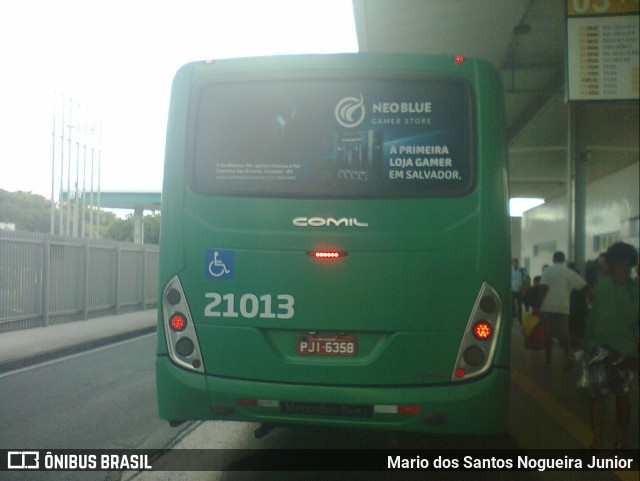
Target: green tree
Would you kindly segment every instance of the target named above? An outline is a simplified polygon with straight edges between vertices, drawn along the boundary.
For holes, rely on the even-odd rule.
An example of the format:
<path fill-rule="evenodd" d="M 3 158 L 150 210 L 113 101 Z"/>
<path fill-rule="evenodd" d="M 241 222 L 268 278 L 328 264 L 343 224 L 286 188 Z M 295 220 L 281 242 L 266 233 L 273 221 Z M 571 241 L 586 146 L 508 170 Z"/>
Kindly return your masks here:
<path fill-rule="evenodd" d="M 134 238 L 134 214 L 128 214 L 125 219 L 115 218 L 112 222 L 108 229 L 105 237 L 108 239 L 127 242 L 133 242 Z M 159 212 L 144 217 L 143 223 L 144 229 L 144 244 L 159 244 L 159 240 L 161 216 Z"/>
<path fill-rule="evenodd" d="M 5 223 L 15 224 L 17 230 L 50 233 L 50 225 L 51 211 L 50 201 L 43 196 L 24 191 L 11 192 L 0 189 L 0 222 Z M 110 238 L 107 234 L 110 227 L 118 220 L 115 214 L 111 212 L 100 210 L 100 223 L 98 227 L 98 237 L 103 238 Z M 91 218 L 90 211 L 91 207 L 86 207 L 85 216 L 86 235 L 90 236 L 96 228 L 89 223 Z M 54 213 L 54 224 L 57 235 L 60 218 L 60 206 L 56 205 Z M 62 224 L 67 226 L 68 211 L 64 208 Z M 98 217 L 98 209 L 93 208 L 93 220 L 96 221 Z"/>
<path fill-rule="evenodd" d="M 109 226 L 105 236 L 105 238 L 125 242 L 133 242 L 134 223 L 132 214 L 129 214 L 125 219 L 115 218 Z"/>
<path fill-rule="evenodd" d="M 144 244 L 159 244 L 160 235 L 161 215 L 160 213 L 156 213 L 144 217 Z"/>
<path fill-rule="evenodd" d="M 43 196 L 27 192 L 20 191 L 16 192 L 10 192 L 0 189 L 0 222 L 16 224 L 16 230 L 25 230 L 35 232 L 50 232 L 50 201 Z"/>

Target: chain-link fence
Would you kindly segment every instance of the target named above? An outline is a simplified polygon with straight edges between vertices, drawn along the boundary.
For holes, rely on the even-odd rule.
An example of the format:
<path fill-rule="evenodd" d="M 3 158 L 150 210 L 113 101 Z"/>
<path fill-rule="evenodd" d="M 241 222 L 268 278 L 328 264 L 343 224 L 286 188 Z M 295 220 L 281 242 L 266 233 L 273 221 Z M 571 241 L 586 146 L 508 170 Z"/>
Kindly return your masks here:
<path fill-rule="evenodd" d="M 158 247 L 118 242 L 87 240 L 33 233 L 0 231 L 0 332 L 36 327 L 155 307 L 157 294 L 158 260 Z"/>

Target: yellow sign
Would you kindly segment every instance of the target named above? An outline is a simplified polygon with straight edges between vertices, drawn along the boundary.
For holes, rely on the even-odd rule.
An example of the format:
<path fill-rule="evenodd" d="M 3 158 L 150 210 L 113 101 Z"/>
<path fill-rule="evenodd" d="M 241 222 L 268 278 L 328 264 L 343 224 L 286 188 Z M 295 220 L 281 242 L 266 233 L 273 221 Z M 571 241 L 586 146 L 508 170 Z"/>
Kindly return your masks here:
<path fill-rule="evenodd" d="M 568 16 L 587 16 L 630 13 L 629 14 L 640 13 L 640 0 L 567 0 L 567 12 Z"/>

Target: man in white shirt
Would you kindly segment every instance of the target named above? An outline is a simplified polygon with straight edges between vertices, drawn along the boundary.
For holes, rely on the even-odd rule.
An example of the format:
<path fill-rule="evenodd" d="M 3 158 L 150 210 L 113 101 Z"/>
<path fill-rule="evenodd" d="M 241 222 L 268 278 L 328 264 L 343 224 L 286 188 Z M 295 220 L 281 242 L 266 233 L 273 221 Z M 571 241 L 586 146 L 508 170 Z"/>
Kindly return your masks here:
<path fill-rule="evenodd" d="M 559 251 L 553 254 L 553 264 L 542 272 L 541 287 L 540 320 L 546 331 L 545 350 L 547 365 L 551 364 L 552 338 L 558 338 L 565 355 L 565 370 L 570 369 L 572 360 L 569 333 L 569 320 L 571 291 L 581 289 L 586 285 L 586 281 L 578 274 L 570 269 L 565 264 L 565 254 Z"/>

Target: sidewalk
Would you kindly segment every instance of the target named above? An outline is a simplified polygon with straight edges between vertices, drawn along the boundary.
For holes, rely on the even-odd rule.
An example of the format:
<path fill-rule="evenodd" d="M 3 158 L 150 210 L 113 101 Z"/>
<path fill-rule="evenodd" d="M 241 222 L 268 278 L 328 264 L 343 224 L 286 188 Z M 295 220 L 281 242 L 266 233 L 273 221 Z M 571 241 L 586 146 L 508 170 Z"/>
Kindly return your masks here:
<path fill-rule="evenodd" d="M 109 316 L 54 325 L 48 327 L 28 329 L 4 333 L 0 333 L 0 373 L 18 369 L 42 362 L 116 342 L 156 331 L 156 309 L 138 311 L 117 316 Z"/>

